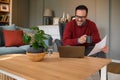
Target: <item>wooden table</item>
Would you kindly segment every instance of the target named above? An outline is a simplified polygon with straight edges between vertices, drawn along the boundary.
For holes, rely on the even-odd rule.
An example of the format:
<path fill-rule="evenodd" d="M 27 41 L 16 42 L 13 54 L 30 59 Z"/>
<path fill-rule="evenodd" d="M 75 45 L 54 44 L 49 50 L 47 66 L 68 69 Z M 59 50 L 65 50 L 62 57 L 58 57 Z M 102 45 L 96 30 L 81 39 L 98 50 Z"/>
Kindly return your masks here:
<path fill-rule="evenodd" d="M 51 55 L 50 56 L 46 55 L 43 61 L 39 62 L 32 62 L 28 59 L 26 55 L 22 54 L 15 54 L 0 56 L 0 73 L 7 75 L 15 79 L 22 80 L 85 80 L 93 74 L 98 71 L 102 68 L 103 68 L 103 72 L 106 73 L 106 67 L 103 66 L 105 66 L 112 61 L 108 59 L 97 58 L 93 57 L 75 58 L 59 58 L 59 57 L 58 53 L 55 53 Z M 101 80 L 105 80 L 107 78 L 104 78 L 102 74 L 103 79 L 102 77 Z"/>

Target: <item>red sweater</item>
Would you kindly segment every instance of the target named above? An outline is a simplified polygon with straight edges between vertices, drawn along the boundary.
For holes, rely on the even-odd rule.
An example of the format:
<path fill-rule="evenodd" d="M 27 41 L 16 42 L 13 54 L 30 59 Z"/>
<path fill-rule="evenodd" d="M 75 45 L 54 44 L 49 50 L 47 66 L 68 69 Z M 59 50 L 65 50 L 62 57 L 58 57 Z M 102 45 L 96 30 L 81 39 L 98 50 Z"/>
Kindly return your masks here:
<path fill-rule="evenodd" d="M 93 44 L 97 43 L 101 40 L 100 37 L 98 30 L 95 23 L 87 19 L 85 25 L 81 26 L 82 27 L 77 26 L 76 22 L 77 21 L 73 20 L 68 23 L 67 24 L 64 31 L 63 38 L 63 45 L 79 46 L 86 46 L 91 45 L 86 43 L 84 44 L 79 44 L 78 42 L 78 38 L 79 38 L 83 35 L 92 36 L 92 42 Z"/>

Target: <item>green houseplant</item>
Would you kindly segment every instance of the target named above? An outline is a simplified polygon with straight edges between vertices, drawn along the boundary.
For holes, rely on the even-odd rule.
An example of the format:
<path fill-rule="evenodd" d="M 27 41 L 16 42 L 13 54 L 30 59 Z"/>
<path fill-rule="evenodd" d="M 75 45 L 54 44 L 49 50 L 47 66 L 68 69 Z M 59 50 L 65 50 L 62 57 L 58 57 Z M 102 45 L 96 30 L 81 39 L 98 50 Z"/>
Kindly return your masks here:
<path fill-rule="evenodd" d="M 32 34 L 28 34 L 24 33 L 24 35 L 23 39 L 26 44 L 30 44 L 30 48 L 28 49 L 26 54 L 33 60 L 31 61 L 38 61 L 42 60 L 38 57 L 42 55 L 43 58 L 45 54 L 45 50 L 46 50 L 48 46 L 46 46 L 45 42 L 43 41 L 47 39 L 46 35 L 49 36 L 51 35 L 45 34 L 46 33 L 42 30 L 41 30 L 37 27 L 32 27 L 29 29 L 33 31 Z M 36 54 L 38 55 L 35 55 Z"/>

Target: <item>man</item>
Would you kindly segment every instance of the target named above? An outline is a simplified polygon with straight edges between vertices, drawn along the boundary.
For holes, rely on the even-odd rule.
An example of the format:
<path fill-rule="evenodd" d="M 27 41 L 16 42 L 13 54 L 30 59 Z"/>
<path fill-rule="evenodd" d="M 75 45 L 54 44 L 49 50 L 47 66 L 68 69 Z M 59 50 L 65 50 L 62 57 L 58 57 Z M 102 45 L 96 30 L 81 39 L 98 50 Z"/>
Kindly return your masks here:
<path fill-rule="evenodd" d="M 85 55 L 89 55 L 87 54 L 93 49 L 94 45 L 100 41 L 101 41 L 99 33 L 95 23 L 92 21 L 88 19 L 87 18 L 88 12 L 88 8 L 84 5 L 78 5 L 80 6 L 76 7 L 75 12 L 75 19 L 70 21 L 71 22 L 68 22 L 64 31 L 63 37 L 63 41 L 62 41 L 64 46 L 68 45 L 73 46 L 85 46 L 86 50 L 85 51 Z M 95 55 L 92 56 L 104 57 L 105 57 L 105 56 L 104 52 L 107 50 L 105 49 L 100 49 L 104 51 L 101 52 L 100 52 Z M 92 38 L 92 42 L 91 43 L 87 43 L 87 37 L 90 36 Z"/>

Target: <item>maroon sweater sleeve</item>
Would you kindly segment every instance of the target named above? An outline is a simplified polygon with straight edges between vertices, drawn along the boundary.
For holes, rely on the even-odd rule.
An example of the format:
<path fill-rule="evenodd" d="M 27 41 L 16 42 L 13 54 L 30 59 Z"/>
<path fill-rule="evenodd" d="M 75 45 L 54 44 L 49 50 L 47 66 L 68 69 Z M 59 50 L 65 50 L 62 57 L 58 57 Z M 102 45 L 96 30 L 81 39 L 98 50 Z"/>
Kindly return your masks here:
<path fill-rule="evenodd" d="M 74 29 L 74 23 L 72 21 L 68 23 L 65 28 L 63 36 L 63 45 L 72 45 L 70 46 L 78 45 L 78 37 L 74 38 L 71 37 L 75 34 L 72 34 Z"/>

